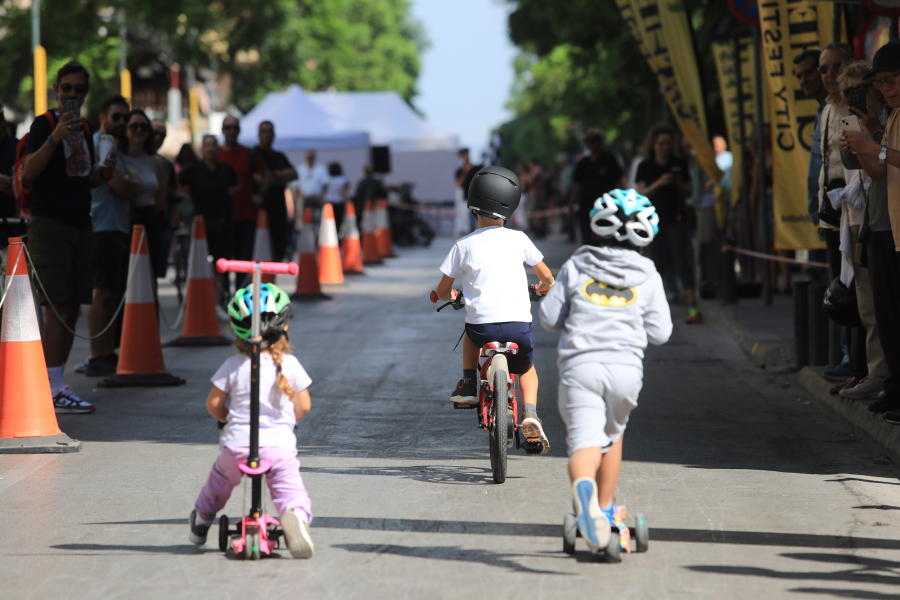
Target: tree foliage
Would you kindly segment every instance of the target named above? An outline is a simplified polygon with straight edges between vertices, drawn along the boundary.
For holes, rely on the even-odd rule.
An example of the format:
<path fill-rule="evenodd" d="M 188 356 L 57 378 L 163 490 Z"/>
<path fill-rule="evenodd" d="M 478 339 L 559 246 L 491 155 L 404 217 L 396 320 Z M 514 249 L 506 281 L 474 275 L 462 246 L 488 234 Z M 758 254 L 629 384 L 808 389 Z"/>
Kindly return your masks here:
<path fill-rule="evenodd" d="M 513 141 L 505 147 L 504 162 L 530 156 L 548 156 L 576 145 L 583 131 L 590 127 L 601 127 L 609 144 L 627 152 L 638 146 L 648 126 L 663 117 L 663 103 L 656 80 L 612 0 L 570 0 L 550 3 L 545 0 L 506 0 L 513 6 L 508 20 L 510 39 L 522 50 L 516 64 L 516 80 L 509 104 L 516 114 L 516 119 L 500 127 L 505 139 Z M 726 34 L 731 26 L 724 17 L 727 12 L 726 3 L 709 0 L 686 0 L 685 4 L 694 27 L 698 47 L 708 48 L 712 36 Z M 708 53 L 700 60 L 701 73 L 707 80 L 709 90 L 715 90 L 713 57 Z M 514 130 L 522 123 L 528 123 L 529 131 L 543 130 L 542 136 L 519 136 Z M 529 147 L 526 139 L 541 140 L 543 147 Z M 706 96 L 715 101 L 715 93 Z"/>
<path fill-rule="evenodd" d="M 233 103 L 246 111 L 267 92 L 295 82 L 310 90 L 334 88 L 340 90 L 396 90 L 409 102 L 415 95 L 421 53 L 427 42 L 421 25 L 411 17 L 409 0 L 213 0 L 156 0 L 147 3 L 134 0 L 43 0 L 41 4 L 41 40 L 48 53 L 48 70 L 53 74 L 59 65 L 71 59 L 82 61 L 93 75 L 91 100 L 95 106 L 106 93 L 117 88 L 118 26 L 114 18 L 118 9 L 127 14 L 129 57 L 133 58 L 135 49 L 156 51 L 162 63 L 196 66 L 230 78 Z M 0 101 L 28 110 L 31 104 L 32 71 L 30 8 L 24 3 L 5 3 L 8 7 L 0 9 L 0 53 L 5 66 L 0 72 Z"/>

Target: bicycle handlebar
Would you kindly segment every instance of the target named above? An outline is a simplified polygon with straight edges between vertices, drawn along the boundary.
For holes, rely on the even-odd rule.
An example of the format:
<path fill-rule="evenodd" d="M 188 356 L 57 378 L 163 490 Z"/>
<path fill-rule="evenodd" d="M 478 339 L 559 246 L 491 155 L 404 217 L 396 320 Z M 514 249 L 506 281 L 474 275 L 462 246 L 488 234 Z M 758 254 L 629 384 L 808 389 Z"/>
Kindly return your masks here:
<path fill-rule="evenodd" d="M 457 295 L 455 300 L 447 302 L 439 307 L 435 312 L 439 312 L 444 308 L 451 305 L 455 310 L 459 310 L 465 306 L 463 302 L 464 298 L 462 290 L 456 289 Z M 529 299 L 533 302 L 540 302 L 544 296 L 537 294 L 536 289 L 537 285 L 528 285 Z M 432 303 L 437 303 L 439 299 L 437 292 L 433 290 L 430 295 L 430 299 Z"/>
<path fill-rule="evenodd" d="M 220 272 L 252 273 L 255 269 L 256 265 L 259 265 L 261 274 L 281 274 L 296 275 L 299 269 L 296 263 L 259 262 L 231 260 L 220 258 L 216 263 L 216 268 Z"/>

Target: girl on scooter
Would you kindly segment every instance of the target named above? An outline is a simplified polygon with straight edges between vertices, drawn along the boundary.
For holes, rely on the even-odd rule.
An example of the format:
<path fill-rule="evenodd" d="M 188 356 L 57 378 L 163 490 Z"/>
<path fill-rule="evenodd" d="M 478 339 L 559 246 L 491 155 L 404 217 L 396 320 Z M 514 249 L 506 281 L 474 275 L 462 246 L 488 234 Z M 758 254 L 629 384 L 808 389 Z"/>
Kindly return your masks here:
<path fill-rule="evenodd" d="M 310 558 L 315 548 L 308 530 L 312 519 L 311 502 L 299 472 L 294 425 L 310 411 L 311 401 L 308 389 L 311 379 L 292 352 L 287 333 L 291 310 L 289 296 L 275 284 L 262 284 L 260 298 L 262 348 L 259 373 L 260 393 L 259 442 L 260 457 L 273 463 L 266 479 L 291 555 L 296 558 Z M 253 304 L 251 287 L 239 289 L 228 306 L 228 313 L 237 338 L 236 345 L 240 353 L 227 359 L 211 379 L 213 386 L 206 403 L 209 413 L 224 425 L 220 440 L 220 453 L 190 515 L 190 541 L 199 546 L 206 542 L 208 531 L 218 512 L 224 507 L 243 475 L 239 466 L 247 461 L 250 433 L 250 412 L 251 398 L 250 361 L 251 311 Z"/>

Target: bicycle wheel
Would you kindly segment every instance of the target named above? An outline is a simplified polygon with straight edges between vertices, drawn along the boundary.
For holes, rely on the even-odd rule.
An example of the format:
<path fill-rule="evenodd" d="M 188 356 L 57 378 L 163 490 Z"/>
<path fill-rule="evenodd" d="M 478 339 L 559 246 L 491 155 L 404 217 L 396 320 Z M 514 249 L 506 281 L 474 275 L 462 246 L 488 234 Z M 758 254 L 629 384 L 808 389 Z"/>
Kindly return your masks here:
<path fill-rule="evenodd" d="M 490 442 L 493 482 L 500 484 L 504 483 L 507 475 L 507 464 L 508 392 L 508 377 L 507 372 L 501 369 L 494 372 L 492 407 L 493 422 L 490 432 Z"/>

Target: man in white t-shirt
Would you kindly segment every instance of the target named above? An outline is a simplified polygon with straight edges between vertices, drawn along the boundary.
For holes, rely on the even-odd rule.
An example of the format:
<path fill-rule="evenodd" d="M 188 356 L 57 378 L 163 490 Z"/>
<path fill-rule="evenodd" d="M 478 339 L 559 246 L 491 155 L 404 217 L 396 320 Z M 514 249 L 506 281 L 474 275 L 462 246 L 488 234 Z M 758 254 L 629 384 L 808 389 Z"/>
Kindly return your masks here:
<path fill-rule="evenodd" d="M 330 176 L 325 166 L 320 163 L 316 162 L 316 153 L 310 149 L 305 155 L 305 161 L 297 170 L 299 178 L 299 189 L 305 206 L 320 206 L 322 202 L 323 197 L 327 191 Z"/>
<path fill-rule="evenodd" d="M 490 342 L 512 342 L 519 346 L 518 354 L 506 356 L 511 373 L 519 376 L 525 411 L 520 427 L 529 442 L 540 442 L 538 454 L 545 454 L 549 449 L 549 443 L 536 412 L 538 377 L 533 364 L 534 350 L 533 326 L 527 280 L 523 262 L 531 266 L 541 282 L 537 287 L 537 294 L 545 294 L 553 284 L 552 274 L 543 261 L 543 256 L 523 232 L 505 229 L 504 224 L 518 207 L 521 191 L 518 176 L 503 167 L 489 166 L 477 172 L 469 187 L 468 206 L 476 216 L 479 225 L 475 232 L 457 241 L 440 267 L 443 277 L 436 290 L 439 298 L 445 301 L 456 300 L 457 292 L 453 288 L 454 280 L 461 276 L 467 316 L 463 346 L 463 376 L 450 398 L 457 406 L 467 406 L 477 403 L 478 385 L 476 375 L 481 347 Z"/>

